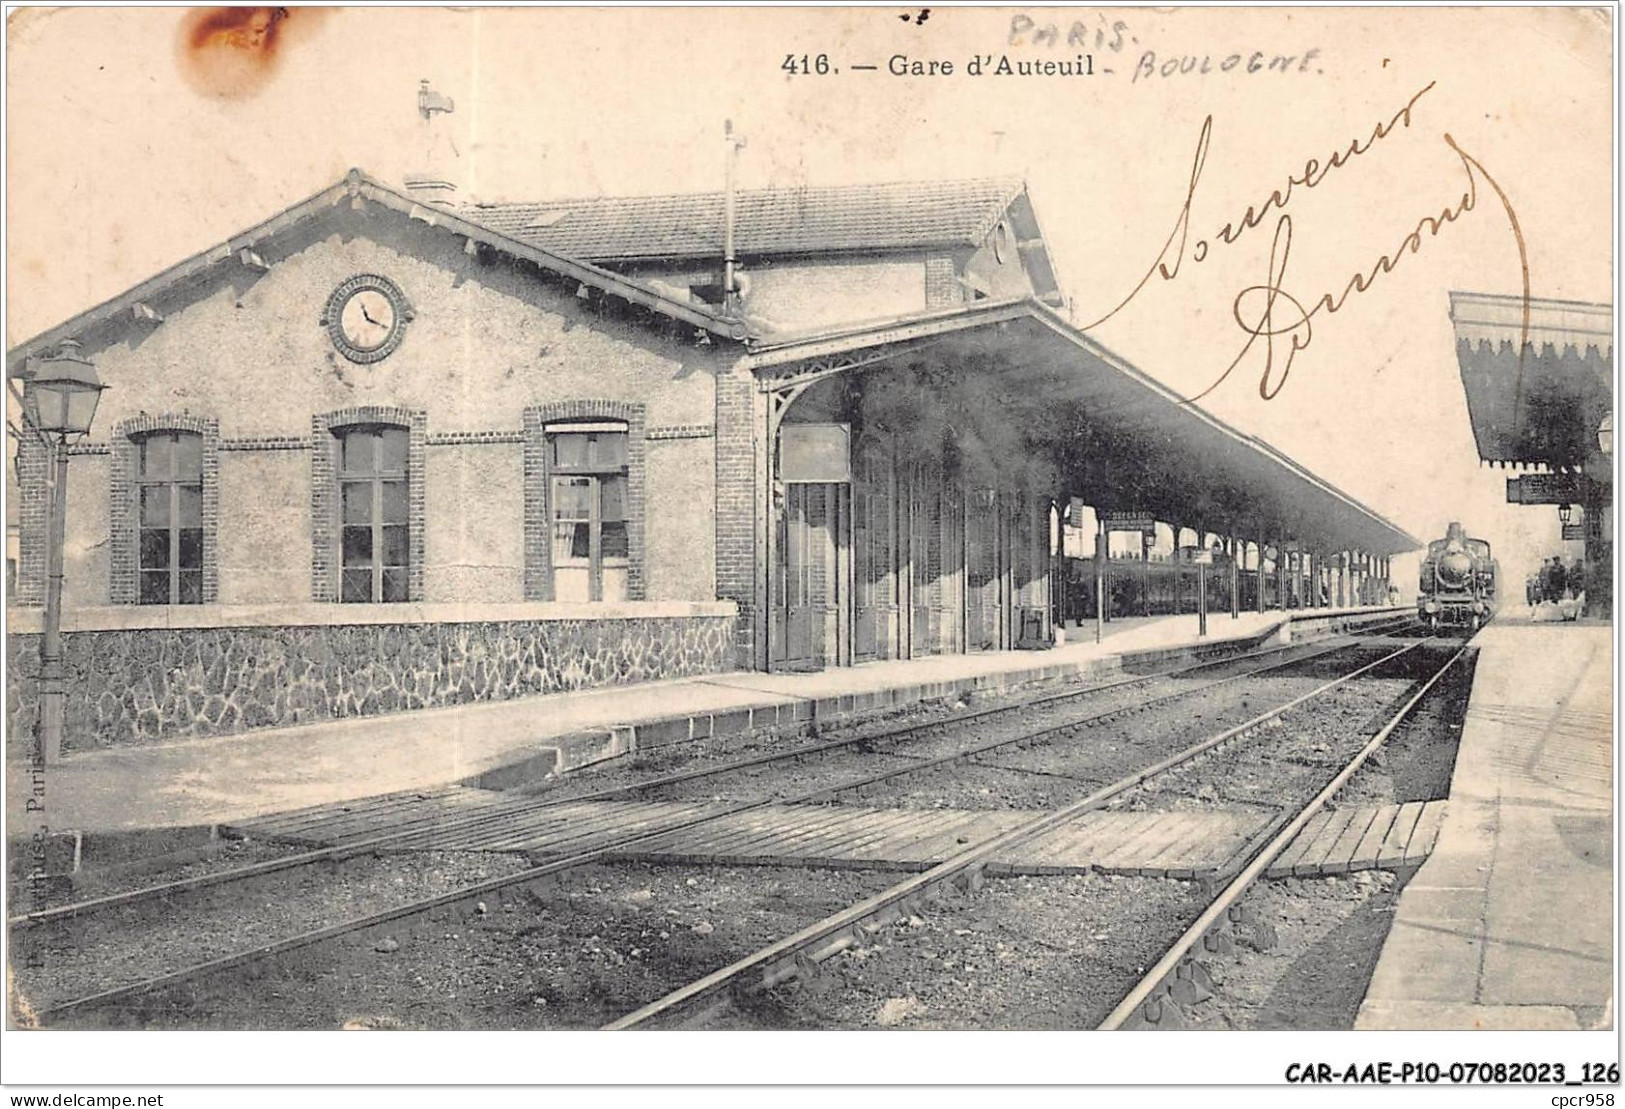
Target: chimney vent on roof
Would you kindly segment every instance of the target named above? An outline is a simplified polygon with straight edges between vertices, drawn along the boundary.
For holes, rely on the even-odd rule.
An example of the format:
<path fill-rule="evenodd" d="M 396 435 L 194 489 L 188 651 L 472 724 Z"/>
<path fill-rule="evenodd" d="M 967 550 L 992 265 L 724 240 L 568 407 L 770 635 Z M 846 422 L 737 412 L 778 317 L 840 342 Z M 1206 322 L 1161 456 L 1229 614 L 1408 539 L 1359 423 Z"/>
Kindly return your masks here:
<path fill-rule="evenodd" d="M 429 79 L 423 79 L 418 90 L 417 107 L 423 139 L 423 171 L 405 175 L 404 184 L 408 193 L 422 203 L 443 207 L 451 207 L 457 204 L 457 186 L 458 150 L 449 132 L 450 122 L 443 122 L 440 117 L 448 117 L 455 112 L 454 99 L 431 90 Z"/>
<path fill-rule="evenodd" d="M 422 78 L 418 95 L 418 109 L 425 121 L 431 120 L 435 113 L 452 114 L 455 109 L 454 99 L 432 91 L 429 80 Z"/>
<path fill-rule="evenodd" d="M 450 207 L 456 204 L 457 185 L 435 174 L 406 174 L 404 180 L 405 188 L 409 195 L 421 202 L 442 207 Z"/>

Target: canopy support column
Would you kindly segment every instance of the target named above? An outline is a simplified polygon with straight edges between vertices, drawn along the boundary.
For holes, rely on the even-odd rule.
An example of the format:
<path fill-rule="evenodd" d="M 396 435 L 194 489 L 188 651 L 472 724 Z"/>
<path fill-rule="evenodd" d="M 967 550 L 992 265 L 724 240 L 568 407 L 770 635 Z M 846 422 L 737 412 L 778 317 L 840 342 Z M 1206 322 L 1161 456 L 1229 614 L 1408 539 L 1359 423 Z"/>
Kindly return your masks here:
<path fill-rule="evenodd" d="M 1098 645 L 1103 639 L 1103 628 L 1106 616 L 1107 601 L 1106 596 L 1106 561 L 1109 554 L 1108 545 L 1108 534 L 1102 513 L 1096 510 L 1097 529 L 1094 564 L 1095 576 L 1095 641 Z"/>
<path fill-rule="evenodd" d="M 1228 538 L 1230 561 L 1230 614 L 1232 619 L 1239 619 L 1240 605 L 1239 585 L 1240 581 L 1239 566 L 1240 553 L 1236 537 L 1232 534 Z"/>
<path fill-rule="evenodd" d="M 1277 529 L 1277 535 L 1275 569 L 1277 596 L 1276 601 L 1279 608 L 1284 612 L 1287 608 L 1287 597 L 1286 593 L 1287 577 L 1287 565 L 1289 557 L 1286 550 L 1286 540 L 1284 530 Z"/>
<path fill-rule="evenodd" d="M 1150 602 L 1151 584 L 1151 572 L 1149 562 L 1149 546 L 1145 532 L 1141 531 L 1140 536 L 1140 554 L 1142 566 L 1142 615 L 1148 618 L 1151 614 Z"/>
<path fill-rule="evenodd" d="M 1266 611 L 1265 596 L 1264 555 L 1264 533 L 1260 528 L 1255 545 L 1255 558 L 1256 612 L 1261 615 Z"/>

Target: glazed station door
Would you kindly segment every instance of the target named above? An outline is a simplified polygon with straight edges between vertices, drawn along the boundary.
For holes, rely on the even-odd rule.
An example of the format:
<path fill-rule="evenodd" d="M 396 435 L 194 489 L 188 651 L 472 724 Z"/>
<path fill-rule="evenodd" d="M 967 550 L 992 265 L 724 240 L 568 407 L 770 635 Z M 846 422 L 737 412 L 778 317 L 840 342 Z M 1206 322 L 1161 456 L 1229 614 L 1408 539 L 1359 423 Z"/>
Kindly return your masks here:
<path fill-rule="evenodd" d="M 937 544 L 940 534 L 940 482 L 935 468 L 915 462 L 910 468 L 907 520 L 909 601 L 908 605 L 909 657 L 921 657 L 935 652 L 937 648 L 933 634 L 935 611 Z"/>
<path fill-rule="evenodd" d="M 825 424 L 785 424 L 780 434 L 780 470 L 782 501 L 776 513 L 771 580 L 770 661 L 774 669 L 815 669 L 845 661 L 848 623 L 841 607 L 850 604 L 849 512 L 845 501 L 850 477 L 847 425 Z"/>
<path fill-rule="evenodd" d="M 853 654 L 859 662 L 893 657 L 898 610 L 896 561 L 897 527 L 890 447 L 877 446 L 861 453 L 853 489 L 853 550 L 855 597 Z"/>
<path fill-rule="evenodd" d="M 974 490 L 968 494 L 966 521 L 966 603 L 967 649 L 973 651 L 996 650 L 1001 647 L 1005 619 L 1002 593 L 1000 517 L 994 492 L 990 490 Z"/>
<path fill-rule="evenodd" d="M 940 509 L 941 524 L 938 569 L 938 626 L 937 649 L 939 653 L 959 653 L 964 650 L 965 584 L 964 564 L 965 548 L 965 493 L 957 481 L 944 481 L 941 486 Z"/>
<path fill-rule="evenodd" d="M 775 608 L 773 658 L 776 667 L 787 669 L 816 669 L 823 665 L 824 609 L 833 584 L 833 546 L 831 530 L 832 487 L 821 484 L 794 484 L 786 487 L 784 506 L 779 519 L 777 551 L 779 565 L 774 576 Z"/>

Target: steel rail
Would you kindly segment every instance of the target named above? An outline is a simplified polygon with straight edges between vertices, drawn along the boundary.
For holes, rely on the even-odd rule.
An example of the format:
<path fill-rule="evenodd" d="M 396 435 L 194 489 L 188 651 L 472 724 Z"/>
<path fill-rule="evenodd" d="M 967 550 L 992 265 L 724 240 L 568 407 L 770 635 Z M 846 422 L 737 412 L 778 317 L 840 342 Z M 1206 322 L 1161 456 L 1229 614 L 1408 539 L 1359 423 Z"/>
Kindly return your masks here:
<path fill-rule="evenodd" d="M 816 800 L 829 800 L 836 794 L 854 788 L 871 786 L 890 780 L 928 772 L 1009 747 L 1026 747 L 1128 716 L 1140 714 L 1169 703 L 1200 694 L 1231 682 L 1321 658 L 1350 648 L 1345 646 L 1327 649 L 1212 681 L 1193 689 L 1179 691 L 1087 717 L 1071 720 L 1020 735 L 992 741 L 875 774 L 859 782 L 828 787 L 827 793 Z M 981 764 L 996 768 L 996 764 Z"/>
<path fill-rule="evenodd" d="M 1428 679 L 1369 740 L 1343 769 L 1315 797 L 1266 844 L 1098 1026 L 1097 1031 L 1119 1030 L 1139 1007 L 1151 998 L 1191 951 L 1307 824 L 1348 781 L 1409 715 L 1436 683 L 1467 653 L 1464 645 Z"/>
<path fill-rule="evenodd" d="M 1018 712 L 1068 700 L 1291 650 L 1303 644 L 1287 644 L 1249 652 L 1245 651 L 1146 675 L 1135 676 L 1082 689 L 1058 691 L 1012 703 L 996 705 L 944 718 L 803 746 L 563 798 L 527 797 L 446 821 L 424 816 L 383 834 L 258 863 L 113 893 L 10 917 L 8 927 L 25 928 L 91 914 L 114 907 L 242 881 L 324 861 L 337 861 L 430 834 L 465 830 L 550 808 L 629 796 L 672 785 L 772 763 L 807 758 L 849 746 L 897 740 L 907 735 L 919 740 L 938 729 L 950 729 L 994 715 Z M 1306 654 L 1281 665 L 1308 661 L 1358 645 L 1358 637 L 1355 641 Z M 316 812 L 329 806 L 317 805 L 282 815 Z M 1179 695 L 1194 695 L 1220 683 L 1211 683 Z M 1264 667 L 1223 681 L 1264 672 L 1277 667 Z"/>
<path fill-rule="evenodd" d="M 856 745 L 923 739 L 936 730 L 951 730 L 988 717 L 1040 708 L 1051 704 L 1187 674 L 1222 665 L 1249 661 L 1307 646 L 1301 642 L 1230 654 L 1144 675 L 1137 675 L 1079 689 L 1062 690 L 955 714 L 943 718 L 900 725 L 893 728 L 811 744 L 786 751 L 771 752 L 558 800 L 548 804 L 608 799 L 779 762 L 801 759 Z M 1319 658 L 1362 645 L 1360 635 L 1339 635 L 1345 642 L 1309 652 L 1282 663 L 1251 670 L 1192 689 L 1181 691 L 1174 696 L 1192 696 L 1227 682 Z M 1414 623 L 1414 618 L 1408 615 L 1380 623 L 1382 630 Z M 1115 710 L 1090 719 L 1100 721 L 1132 710 Z"/>
<path fill-rule="evenodd" d="M 724 998 L 732 991 L 751 988 L 761 990 L 793 977 L 814 973 L 815 964 L 859 941 L 866 922 L 889 913 L 899 914 L 904 907 L 972 873 L 978 876 L 993 856 L 1091 812 L 1157 774 L 1184 763 L 1258 728 L 1261 724 L 1422 646 L 1427 640 L 1418 640 L 1298 697 L 1206 739 L 1072 803 L 970 845 L 938 865 L 814 923 L 758 951 L 682 987 L 604 1026 L 604 1030 L 625 1030 L 639 1027 L 699 1004 Z"/>
<path fill-rule="evenodd" d="M 215 972 L 230 969 L 358 931 L 518 885 L 529 883 L 601 860 L 616 850 L 659 836 L 765 806 L 773 802 L 759 800 L 677 824 L 663 826 L 501 878 L 487 880 L 431 897 L 348 919 L 246 949 L 85 996 L 40 1007 L 35 1011 L 42 1024 L 74 1011 L 96 1007 L 179 984 Z"/>
<path fill-rule="evenodd" d="M 88 995 L 38 1007 L 37 1014 L 42 1024 L 74 1012 L 101 1006 L 183 983 L 212 973 L 227 970 L 372 927 L 507 888 L 522 885 L 605 859 L 648 840 L 775 804 L 804 804 L 829 795 L 829 787 L 821 786 L 796 797 L 758 799 L 611 840 L 588 850 L 508 875 L 331 924 Z M 1420 646 L 1421 640 L 1388 654 L 1287 703 L 1198 744 L 1184 757 L 1191 757 L 1256 727 L 1259 723 Z M 1181 759 L 1177 757 L 1140 772 L 1122 783 L 1123 789 Z M 1103 797 L 1104 790 L 1062 811 L 1067 815 L 1076 815 L 1080 804 Z M 865 785 L 867 781 L 854 783 L 840 791 Z M 1049 822 L 1058 823 L 1057 814 L 1049 814 Z"/>

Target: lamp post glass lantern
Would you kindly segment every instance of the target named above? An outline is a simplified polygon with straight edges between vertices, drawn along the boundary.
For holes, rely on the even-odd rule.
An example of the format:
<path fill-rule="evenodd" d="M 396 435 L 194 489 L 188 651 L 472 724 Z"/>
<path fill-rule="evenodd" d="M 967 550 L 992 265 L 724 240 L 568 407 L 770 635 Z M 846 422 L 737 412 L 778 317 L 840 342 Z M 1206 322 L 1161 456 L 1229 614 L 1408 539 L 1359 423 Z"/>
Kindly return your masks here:
<path fill-rule="evenodd" d="M 103 386 L 91 362 L 79 354 L 79 343 L 66 339 L 52 356 L 41 360 L 25 373 L 23 403 L 26 419 L 54 455 L 55 478 L 51 492 L 47 550 L 48 578 L 45 618 L 40 651 L 40 712 L 38 730 L 41 760 L 49 764 L 60 760 L 66 704 L 60 633 L 68 455 L 67 445 L 90 431 Z"/>
<path fill-rule="evenodd" d="M 65 339 L 54 356 L 36 363 L 24 381 L 24 406 L 28 421 L 41 435 L 65 441 L 88 433 L 104 386 L 100 381 L 93 364 L 79 354 L 79 343 Z"/>
<path fill-rule="evenodd" d="M 1558 514 L 1562 525 L 1566 526 L 1570 524 L 1572 517 L 1573 509 L 1572 505 L 1566 504 L 1561 504 L 1558 509 Z"/>

